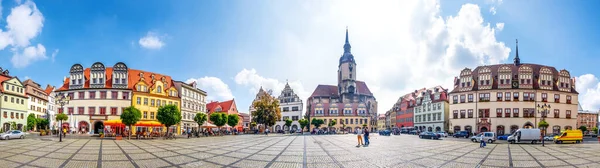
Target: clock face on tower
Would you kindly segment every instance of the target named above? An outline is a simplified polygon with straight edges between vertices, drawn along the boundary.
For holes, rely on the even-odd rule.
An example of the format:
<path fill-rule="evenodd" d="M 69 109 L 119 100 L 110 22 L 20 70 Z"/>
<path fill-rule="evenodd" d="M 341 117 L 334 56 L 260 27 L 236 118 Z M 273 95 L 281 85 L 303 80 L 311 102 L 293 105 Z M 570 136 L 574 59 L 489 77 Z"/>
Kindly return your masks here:
<path fill-rule="evenodd" d="M 519 85 L 518 81 L 514 80 L 516 81 L 512 81 L 512 87 L 513 89 L 517 89 L 519 86 Z"/>

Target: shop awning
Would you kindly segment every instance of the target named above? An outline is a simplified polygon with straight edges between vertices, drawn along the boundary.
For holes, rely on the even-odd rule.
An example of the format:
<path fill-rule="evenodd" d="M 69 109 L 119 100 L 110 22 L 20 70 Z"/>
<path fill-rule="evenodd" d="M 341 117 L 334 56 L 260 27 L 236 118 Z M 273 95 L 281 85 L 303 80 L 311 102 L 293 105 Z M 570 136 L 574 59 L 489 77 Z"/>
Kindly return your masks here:
<path fill-rule="evenodd" d="M 139 121 L 134 125 L 136 126 L 140 126 L 155 127 L 164 126 L 164 125 L 157 121 Z"/>
<path fill-rule="evenodd" d="M 106 122 L 105 120 L 103 124 L 106 126 L 116 127 L 120 126 L 122 127 L 126 126 L 120 121 L 122 120 L 107 120 Z"/>

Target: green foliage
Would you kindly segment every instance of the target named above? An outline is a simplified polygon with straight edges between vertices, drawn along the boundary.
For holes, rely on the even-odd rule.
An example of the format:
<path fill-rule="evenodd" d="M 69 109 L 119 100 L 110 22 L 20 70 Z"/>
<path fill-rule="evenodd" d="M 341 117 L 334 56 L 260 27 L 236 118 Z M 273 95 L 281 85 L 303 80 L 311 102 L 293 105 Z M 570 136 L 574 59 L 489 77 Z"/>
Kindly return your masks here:
<path fill-rule="evenodd" d="M 125 108 L 121 115 L 120 114 L 120 118 L 123 124 L 129 126 L 129 133 L 128 140 L 131 137 L 132 125 L 136 124 L 141 118 L 141 111 L 133 106 L 128 106 L 130 107 Z"/>
<path fill-rule="evenodd" d="M 200 126 L 204 124 L 204 122 L 208 121 L 206 120 L 208 119 L 206 114 L 201 112 L 199 112 L 195 115 L 194 120 L 194 121 Z"/>
<path fill-rule="evenodd" d="M 173 125 L 174 125 L 178 124 L 181 120 L 181 113 L 177 106 L 173 105 L 166 105 L 159 107 L 159 109 L 157 111 L 157 116 L 156 116 L 158 121 L 166 126 L 167 128 Z"/>
<path fill-rule="evenodd" d="M 13 121 L 11 122 L 10 123 L 11 130 L 16 130 L 17 129 L 17 125 L 16 122 Z"/>
<path fill-rule="evenodd" d="M 329 127 L 331 127 L 337 124 L 338 123 L 334 120 L 331 120 L 328 124 Z"/>
<path fill-rule="evenodd" d="M 30 130 L 34 129 L 36 127 L 37 121 L 37 117 L 36 119 L 35 114 L 29 114 L 27 117 L 27 129 Z"/>
<path fill-rule="evenodd" d="M 364 124 L 362 125 L 364 129 L 365 128 L 367 127 L 367 124 Z"/>
<path fill-rule="evenodd" d="M 226 124 L 228 119 L 228 115 L 226 113 L 220 112 L 217 112 L 210 114 L 209 119 L 210 117 L 210 121 L 214 122 L 212 123 L 214 124 L 220 128 Z"/>
<path fill-rule="evenodd" d="M 306 119 L 302 119 L 298 121 L 302 130 L 305 129 L 305 128 L 308 124 L 308 120 Z"/>
<path fill-rule="evenodd" d="M 598 134 L 598 128 L 597 127 L 593 127 L 592 130 L 594 133 L 594 134 Z"/>
<path fill-rule="evenodd" d="M 286 119 L 285 122 L 285 127 L 286 125 L 289 129 L 291 126 L 293 121 L 290 119 Z"/>
<path fill-rule="evenodd" d="M 64 114 L 65 113 L 61 113 L 56 115 L 56 120 L 59 121 L 64 121 L 68 120 L 68 115 Z"/>
<path fill-rule="evenodd" d="M 580 130 L 585 133 L 587 131 L 587 127 L 582 125 L 582 126 L 579 127 L 579 131 Z"/>
<path fill-rule="evenodd" d="M 538 125 L 539 128 L 547 128 L 549 126 L 549 122 L 548 124 L 545 120 L 543 120 L 539 122 Z"/>
<path fill-rule="evenodd" d="M 276 121 L 280 119 L 281 117 L 281 112 L 278 99 L 267 94 L 262 94 L 264 95 L 260 95 L 258 100 L 257 100 L 252 103 L 252 107 L 256 110 L 251 113 L 252 117 L 252 121 L 257 123 L 259 124 L 263 124 L 269 127 L 275 125 Z"/>
<path fill-rule="evenodd" d="M 256 122 L 251 122 L 250 124 L 251 128 L 255 129 L 254 128 L 258 125 L 257 124 Z"/>
<path fill-rule="evenodd" d="M 43 129 L 45 129 L 49 127 L 49 120 L 41 118 L 38 118 L 37 121 L 37 126 L 38 130 Z"/>
<path fill-rule="evenodd" d="M 324 121 L 321 119 L 319 119 L 313 118 L 311 122 L 311 124 L 315 126 L 317 128 L 319 128 L 323 123 L 324 125 Z"/>
<path fill-rule="evenodd" d="M 230 114 L 229 116 L 228 114 L 227 124 L 232 127 L 234 127 L 238 124 L 239 120 L 239 116 L 236 114 Z"/>

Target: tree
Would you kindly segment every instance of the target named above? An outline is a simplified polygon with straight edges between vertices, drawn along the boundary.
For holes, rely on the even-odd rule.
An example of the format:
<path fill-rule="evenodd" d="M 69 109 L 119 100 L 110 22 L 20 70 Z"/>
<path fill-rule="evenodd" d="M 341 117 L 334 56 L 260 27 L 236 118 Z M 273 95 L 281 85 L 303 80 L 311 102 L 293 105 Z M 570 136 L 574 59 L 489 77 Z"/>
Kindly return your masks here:
<path fill-rule="evenodd" d="M 593 127 L 592 130 L 594 133 L 594 134 L 598 134 L 598 128 L 597 127 Z"/>
<path fill-rule="evenodd" d="M 120 118 L 123 124 L 128 126 L 129 128 L 128 139 L 130 139 L 132 132 L 132 126 L 138 122 L 141 118 L 141 113 L 138 109 L 133 106 L 128 106 L 130 107 L 125 108 L 121 115 L 120 114 Z"/>
<path fill-rule="evenodd" d="M 227 123 L 227 124 L 233 128 L 235 128 L 236 124 L 237 126 L 239 122 L 239 116 L 236 114 L 230 114 L 229 116 L 228 114 Z"/>
<path fill-rule="evenodd" d="M 579 127 L 579 128 L 584 134 L 587 130 L 587 127 L 582 125 L 582 126 Z"/>
<path fill-rule="evenodd" d="M 220 128 L 226 124 L 228 119 L 228 117 L 226 113 L 220 112 L 216 112 L 211 114 L 210 113 L 209 119 L 210 117 L 210 121 L 212 121 L 219 129 L 220 132 Z"/>
<path fill-rule="evenodd" d="M 275 125 L 276 121 L 282 118 L 278 99 L 270 95 L 265 93 L 265 94 L 260 95 L 257 100 L 252 103 L 252 107 L 256 110 L 251 113 L 252 117 L 252 121 L 257 123 L 258 124 L 262 124 L 265 126 L 270 127 L 274 125 Z"/>
<path fill-rule="evenodd" d="M 292 120 L 288 118 L 288 119 L 285 120 L 285 126 L 288 128 L 288 132 L 291 127 L 293 121 Z"/>
<path fill-rule="evenodd" d="M 167 127 L 167 130 L 166 135 L 169 135 L 169 128 L 170 126 L 178 124 L 181 120 L 181 113 L 177 106 L 172 104 L 170 105 L 165 105 L 158 108 L 157 112 L 157 116 L 156 116 L 158 121 L 163 124 Z"/>
<path fill-rule="evenodd" d="M 543 128 L 544 135 L 543 133 L 544 136 L 547 130 L 548 125 L 549 127 L 549 122 L 548 124 L 545 120 L 541 120 L 538 124 L 538 128 Z"/>
<path fill-rule="evenodd" d="M 10 123 L 11 130 L 16 130 L 17 129 L 17 125 L 16 122 L 13 121 L 11 122 Z"/>
<path fill-rule="evenodd" d="M 250 125 L 250 127 L 254 130 L 257 125 L 257 123 L 255 122 L 251 122 Z"/>
<path fill-rule="evenodd" d="M 37 118 L 37 126 L 38 130 L 47 129 L 49 125 L 49 121 L 46 119 L 41 118 Z"/>
<path fill-rule="evenodd" d="M 35 114 L 29 114 L 27 118 L 27 130 L 36 130 L 37 126 L 37 117 L 36 119 Z"/>
<path fill-rule="evenodd" d="M 205 113 L 199 112 L 197 113 L 196 114 L 194 118 L 194 120 L 198 125 L 198 130 L 200 130 L 201 125 L 205 124 L 203 123 L 207 121 L 207 115 Z"/>
<path fill-rule="evenodd" d="M 362 125 L 364 129 L 365 128 L 367 127 L 367 124 L 364 124 Z"/>
<path fill-rule="evenodd" d="M 62 121 L 64 121 L 68 120 L 68 116 L 65 114 L 63 113 L 61 113 L 56 115 L 56 120 L 59 121 L 60 121 L 59 129 L 60 128 L 58 131 L 59 133 L 59 142 L 62 142 L 63 133 L 62 128 Z"/>
<path fill-rule="evenodd" d="M 300 125 L 302 131 L 303 133 L 303 131 L 308 124 L 308 120 L 304 119 L 302 119 L 298 121 Z"/>
<path fill-rule="evenodd" d="M 328 127 L 332 127 L 336 125 L 337 124 L 336 120 L 330 120 L 329 124 L 328 122 Z"/>
<path fill-rule="evenodd" d="M 313 118 L 311 122 L 311 124 L 315 126 L 317 129 L 323 124 L 324 124 L 324 121 L 321 119 L 319 119 Z"/>

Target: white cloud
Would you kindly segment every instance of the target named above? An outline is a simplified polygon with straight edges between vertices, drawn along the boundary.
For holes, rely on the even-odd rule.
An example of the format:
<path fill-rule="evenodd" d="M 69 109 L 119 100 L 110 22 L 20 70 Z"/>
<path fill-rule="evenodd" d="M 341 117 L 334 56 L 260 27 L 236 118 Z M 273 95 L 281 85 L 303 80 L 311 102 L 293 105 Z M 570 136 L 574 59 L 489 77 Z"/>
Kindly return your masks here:
<path fill-rule="evenodd" d="M 11 63 L 17 68 L 22 68 L 27 66 L 31 63 L 36 61 L 41 60 L 47 59 L 45 47 L 41 44 L 37 44 L 37 46 L 31 46 L 27 47 L 21 52 L 15 51 L 13 56 L 11 59 Z"/>
<path fill-rule="evenodd" d="M 6 19 L 6 30 L 0 30 L 0 50 L 3 50 L 9 46 L 13 54 L 11 61 L 14 67 L 21 68 L 25 67 L 35 61 L 46 59 L 46 48 L 41 43 L 30 47 L 31 41 L 41 33 L 43 27 L 44 17 L 42 13 L 38 9 L 35 3 L 31 1 L 26 1 L 23 3 L 17 2 L 18 6 L 12 8 L 10 13 Z"/>
<path fill-rule="evenodd" d="M 25 76 L 24 79 L 26 80 L 31 78 L 29 76 Z"/>
<path fill-rule="evenodd" d="M 244 86 L 249 88 L 249 93 L 254 95 L 257 94 L 261 86 L 265 90 L 272 90 L 273 96 L 280 96 L 281 92 L 285 87 L 286 82 L 287 82 L 297 95 L 304 101 L 306 100 L 310 93 L 305 89 L 301 82 L 298 81 L 280 81 L 276 79 L 263 77 L 259 75 L 255 69 L 250 69 L 250 70 L 243 68 L 234 78 L 236 84 Z"/>
<path fill-rule="evenodd" d="M 494 6 L 492 6 L 489 10 L 492 15 L 495 15 L 497 11 L 496 12 L 496 7 Z"/>
<path fill-rule="evenodd" d="M 158 49 L 162 48 L 165 44 L 162 40 L 156 33 L 152 32 L 148 32 L 145 37 L 140 38 L 138 42 L 140 46 L 141 46 L 148 49 Z"/>
<path fill-rule="evenodd" d="M 586 110 L 595 111 L 600 110 L 600 83 L 599 78 L 592 74 L 586 74 L 578 77 L 576 77 L 576 89 L 579 93 L 579 102 L 583 109 Z"/>
<path fill-rule="evenodd" d="M 473 68 L 479 65 L 500 63 L 506 61 L 511 50 L 502 42 L 497 41 L 495 34 L 496 29 L 483 19 L 481 8 L 476 4 L 464 4 L 456 15 L 450 16 L 442 16 L 439 1 L 423 1 L 302 1 L 297 10 L 274 5 L 271 10 L 279 16 L 287 17 L 277 25 L 282 28 L 276 30 L 277 36 L 272 42 L 281 47 L 266 53 L 244 53 L 247 57 L 260 55 L 271 62 L 268 69 L 276 69 L 278 72 L 267 72 L 272 76 L 282 79 L 288 78 L 301 80 L 311 94 L 318 84 L 336 85 L 338 63 L 344 40 L 344 27 L 349 26 L 349 38 L 357 64 L 357 80 L 365 81 L 379 102 L 378 112 L 382 113 L 391 107 L 398 97 L 418 88 L 440 85 L 451 90 L 453 80 L 464 67 Z M 256 88 L 257 80 L 262 81 L 261 85 L 280 85 L 268 78 L 256 79 L 237 82 Z M 241 60 L 244 65 L 261 69 L 265 61 Z M 242 70 L 242 72 L 252 74 L 252 70 Z"/>
<path fill-rule="evenodd" d="M 201 78 L 196 79 L 192 78 L 186 80 L 186 83 L 190 83 L 195 81 L 197 83 L 197 87 L 207 92 L 207 100 L 210 101 L 214 100 L 215 101 L 222 101 L 227 100 L 235 98 L 234 97 L 228 85 L 226 84 L 220 79 L 216 77 L 210 77 L 206 76 Z"/>
<path fill-rule="evenodd" d="M 496 30 L 501 31 L 502 31 L 504 27 L 504 23 L 496 23 Z"/>
<path fill-rule="evenodd" d="M 59 49 L 55 49 L 51 55 L 52 62 L 56 61 L 55 60 L 55 58 L 59 51 Z"/>

